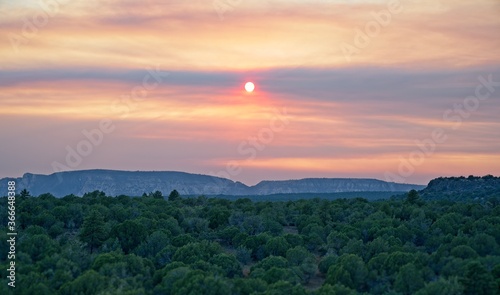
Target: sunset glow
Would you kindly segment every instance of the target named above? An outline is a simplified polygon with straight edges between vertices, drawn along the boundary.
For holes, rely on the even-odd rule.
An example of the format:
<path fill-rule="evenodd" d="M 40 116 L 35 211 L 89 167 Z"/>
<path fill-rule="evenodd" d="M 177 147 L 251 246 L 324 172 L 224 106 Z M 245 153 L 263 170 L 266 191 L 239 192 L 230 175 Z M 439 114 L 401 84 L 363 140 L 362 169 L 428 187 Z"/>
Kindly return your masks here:
<path fill-rule="evenodd" d="M 255 87 L 255 85 L 251 82 L 247 82 L 245 85 L 245 90 L 250 93 L 254 91 Z"/>
<path fill-rule="evenodd" d="M 0 97 L 1 177 L 19 176 L 26 172 L 49 174 L 63 166 L 71 170 L 99 168 L 133 170 L 171 170 L 210 174 L 228 170 L 228 163 L 237 163 L 240 171 L 230 175 L 231 179 L 253 184 L 263 179 L 283 179 L 313 177 L 354 177 L 386 179 L 388 175 L 398 176 L 387 180 L 423 184 L 438 176 L 500 174 L 500 16 L 500 2 L 496 0 L 464 1 L 401 1 L 389 6 L 389 1 L 244 1 L 222 13 L 215 10 L 211 1 L 61 1 L 57 10 L 41 7 L 37 0 L 3 1 L 0 5 Z M 112 125 L 97 145 L 77 163 L 67 162 L 68 149 L 76 149 L 89 131 L 102 129 L 102 120 Z"/>

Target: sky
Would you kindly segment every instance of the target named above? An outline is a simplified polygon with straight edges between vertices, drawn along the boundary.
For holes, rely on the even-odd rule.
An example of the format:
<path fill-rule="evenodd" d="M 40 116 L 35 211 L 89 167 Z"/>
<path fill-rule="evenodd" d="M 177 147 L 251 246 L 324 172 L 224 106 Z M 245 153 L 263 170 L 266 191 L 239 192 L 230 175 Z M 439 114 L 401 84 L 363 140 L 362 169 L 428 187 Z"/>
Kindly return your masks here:
<path fill-rule="evenodd" d="M 426 184 L 436 176 L 500 175 L 500 0 L 465 1 L 461 0 L 274 0 L 136 1 L 100 0 L 72 1 L 66 0 L 0 1 L 0 177 L 18 177 L 27 172 L 46 174 L 62 171 L 93 169 L 156 171 L 179 171 L 220 176 L 252 185 L 262 180 L 297 179 L 311 177 L 344 177 L 369 178 L 408 183 Z M 255 90 L 249 94 L 243 87 L 248 80 L 255 84 Z"/>

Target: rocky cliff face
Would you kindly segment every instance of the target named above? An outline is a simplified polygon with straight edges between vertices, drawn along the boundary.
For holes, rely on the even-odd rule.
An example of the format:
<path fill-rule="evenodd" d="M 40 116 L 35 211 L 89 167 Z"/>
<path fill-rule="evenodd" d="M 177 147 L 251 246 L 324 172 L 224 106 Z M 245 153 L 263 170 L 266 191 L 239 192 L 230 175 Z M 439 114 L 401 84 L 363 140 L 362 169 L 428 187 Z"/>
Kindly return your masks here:
<path fill-rule="evenodd" d="M 173 189 L 177 189 L 180 194 L 190 195 L 205 194 L 209 195 L 216 194 L 229 194 L 234 191 L 239 191 L 248 188 L 244 184 L 221 178 L 204 175 L 191 174 L 180 172 L 138 172 L 103 170 L 86 170 L 84 171 L 76 171 L 56 173 L 49 175 L 42 175 L 26 173 L 22 178 L 15 179 L 17 190 L 27 189 L 33 195 L 37 195 L 48 192 L 58 197 L 73 194 L 81 196 L 85 193 L 97 190 L 103 191 L 108 195 L 120 195 L 139 196 L 145 193 L 153 192 L 157 190 L 166 194 L 170 193 Z M 8 179 L 1 179 L 0 185 L 5 186 Z"/>
<path fill-rule="evenodd" d="M 16 180 L 17 193 L 26 188 L 34 197 L 44 193 L 50 193 L 57 197 L 61 197 L 72 194 L 81 196 L 85 193 L 97 190 L 103 191 L 108 195 L 114 196 L 119 195 L 139 196 L 145 193 L 160 191 L 167 196 L 174 188 L 182 195 L 261 195 L 291 193 L 322 193 L 345 192 L 378 191 L 408 191 L 412 189 L 421 189 L 425 186 L 391 183 L 373 179 L 312 178 L 308 179 L 281 181 L 264 181 L 254 186 L 249 187 L 242 183 L 218 177 L 180 172 L 155 172 L 100 170 L 85 170 L 81 171 L 62 172 L 49 175 L 43 175 L 27 173 Z M 9 179 L 5 178 L 0 181 L 0 187 L 6 187 Z"/>
<path fill-rule="evenodd" d="M 249 190 L 251 194 L 260 195 L 294 193 L 322 193 L 345 192 L 381 191 L 408 191 L 412 189 L 417 189 L 425 187 L 416 185 L 392 183 L 374 179 L 361 179 L 339 178 L 307 178 L 307 179 L 280 181 L 263 181 L 252 187 Z"/>

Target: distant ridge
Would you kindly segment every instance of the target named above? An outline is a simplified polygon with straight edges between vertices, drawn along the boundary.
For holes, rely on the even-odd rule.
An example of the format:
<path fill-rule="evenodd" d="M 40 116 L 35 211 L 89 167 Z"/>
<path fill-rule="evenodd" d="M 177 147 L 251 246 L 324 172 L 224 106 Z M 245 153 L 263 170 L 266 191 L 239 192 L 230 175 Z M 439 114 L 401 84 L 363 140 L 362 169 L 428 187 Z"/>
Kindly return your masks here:
<path fill-rule="evenodd" d="M 487 200 L 490 198 L 500 198 L 500 177 L 496 177 L 491 175 L 482 176 L 482 177 L 471 175 L 467 177 L 462 176 L 460 177 L 441 177 L 431 180 L 426 188 L 419 192 L 423 198 L 428 200 L 443 199 L 454 201 L 479 200 Z"/>
<path fill-rule="evenodd" d="M 309 178 L 296 180 L 274 181 L 263 181 L 254 186 L 248 186 L 242 183 L 223 178 L 205 175 L 171 171 L 128 171 L 106 170 L 96 169 L 98 170 L 88 170 L 61 172 L 48 175 L 26 173 L 21 178 L 15 178 L 17 193 L 26 188 L 34 197 L 44 193 L 50 193 L 58 198 L 71 194 L 81 196 L 86 193 L 98 190 L 103 191 L 108 195 L 115 196 L 119 195 L 140 196 L 144 193 L 159 191 L 166 195 L 175 189 L 182 195 L 260 195 L 283 194 L 312 193 L 361 192 L 405 192 L 412 189 L 421 190 L 426 186 L 421 185 L 393 183 L 374 179 L 339 178 Z M 2 178 L 0 182 L 0 187 L 6 187 L 9 180 L 14 178 Z"/>

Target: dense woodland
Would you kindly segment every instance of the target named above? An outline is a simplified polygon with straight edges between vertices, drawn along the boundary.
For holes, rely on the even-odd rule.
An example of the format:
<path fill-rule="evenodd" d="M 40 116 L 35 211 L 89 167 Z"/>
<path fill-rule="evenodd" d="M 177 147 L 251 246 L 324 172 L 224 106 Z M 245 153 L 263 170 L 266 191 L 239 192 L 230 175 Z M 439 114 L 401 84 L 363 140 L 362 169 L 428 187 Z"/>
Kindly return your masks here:
<path fill-rule="evenodd" d="M 413 190 L 400 199 L 369 201 L 361 198 L 332 200 L 314 199 L 272 202 L 268 201 L 256 202 L 246 198 L 235 200 L 200 197 L 184 198 L 174 191 L 167 197 L 158 192 L 134 198 L 126 196 L 109 197 L 98 191 L 79 197 L 71 195 L 58 199 L 49 194 L 33 197 L 24 190 L 16 199 L 18 234 L 16 257 L 16 294 L 226 294 L 457 294 L 500 294 L 500 205 L 495 200 L 486 202 L 453 202 L 445 200 L 426 200 Z M 0 268 L 4 270 L 8 268 L 6 239 L 2 239 Z M 0 283 L 0 294 L 14 293 L 7 285 L 5 270 Z M 0 219 L 7 220 L 7 199 L 1 198 Z M 4 225 L 0 230 L 1 236 L 7 237 Z"/>
<path fill-rule="evenodd" d="M 428 185 L 421 193 L 424 198 L 428 200 L 444 200 L 458 201 L 495 202 L 500 200 L 500 177 L 495 177 L 491 175 L 488 175 L 481 177 L 471 175 L 467 177 L 441 177 L 430 181 Z"/>

